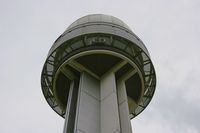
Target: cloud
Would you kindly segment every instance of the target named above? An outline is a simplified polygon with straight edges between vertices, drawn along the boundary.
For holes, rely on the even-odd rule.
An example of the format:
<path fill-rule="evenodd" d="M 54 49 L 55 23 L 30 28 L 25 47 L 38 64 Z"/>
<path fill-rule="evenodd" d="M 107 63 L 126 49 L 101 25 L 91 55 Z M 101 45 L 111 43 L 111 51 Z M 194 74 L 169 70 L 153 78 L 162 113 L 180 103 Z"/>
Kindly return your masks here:
<path fill-rule="evenodd" d="M 200 55 L 199 51 L 200 19 L 199 15 L 200 9 L 200 0 L 183 0 L 171 1 L 158 0 L 148 1 L 142 0 L 108 1 L 92 1 L 88 0 L 82 1 L 30 1 L 20 0 L 11 2 L 7 1 L 0 1 L 0 14 L 1 18 L 0 25 L 1 47 L 0 58 L 1 62 L 0 77 L 1 90 L 0 97 L 0 103 L 2 107 L 0 111 L 0 132 L 6 133 L 13 132 L 21 133 L 32 132 L 42 133 L 47 132 L 49 133 L 62 132 L 64 120 L 57 115 L 48 105 L 43 97 L 40 85 L 40 78 L 41 70 L 49 49 L 58 36 L 65 30 L 68 25 L 80 17 L 92 13 L 103 13 L 112 15 L 118 17 L 130 26 L 133 30 L 143 41 L 146 45 L 151 55 L 157 74 L 157 88 L 152 101 L 144 112 L 143 112 L 132 121 L 133 132 L 172 133 L 196 133 L 200 132 L 199 124 L 200 122 L 200 95 L 199 87 L 200 79 L 199 59 Z"/>

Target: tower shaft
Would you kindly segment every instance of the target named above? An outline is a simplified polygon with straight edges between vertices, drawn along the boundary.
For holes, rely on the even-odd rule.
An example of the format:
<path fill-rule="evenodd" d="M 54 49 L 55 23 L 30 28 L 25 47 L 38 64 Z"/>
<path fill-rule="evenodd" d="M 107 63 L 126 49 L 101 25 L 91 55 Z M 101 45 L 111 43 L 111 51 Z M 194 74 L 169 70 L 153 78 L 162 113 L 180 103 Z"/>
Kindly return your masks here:
<path fill-rule="evenodd" d="M 95 78 L 89 74 L 85 72 L 83 72 L 80 77 L 79 81 L 75 81 L 71 82 L 69 94 L 65 119 L 64 133 L 132 133 L 129 115 L 128 103 L 124 79 L 120 79 L 120 82 L 116 82 L 116 80 L 114 72 L 109 72 L 103 75 L 100 80 Z"/>

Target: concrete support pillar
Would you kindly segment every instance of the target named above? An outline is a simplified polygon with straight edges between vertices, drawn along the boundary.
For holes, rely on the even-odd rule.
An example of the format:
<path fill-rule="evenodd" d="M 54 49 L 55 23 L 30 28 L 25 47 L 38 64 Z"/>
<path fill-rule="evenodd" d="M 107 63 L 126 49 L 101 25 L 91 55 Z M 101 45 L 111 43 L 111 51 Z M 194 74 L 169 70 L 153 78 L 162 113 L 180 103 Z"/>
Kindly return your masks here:
<path fill-rule="evenodd" d="M 99 81 L 94 78 L 88 74 L 83 72 L 80 78 L 79 93 L 79 94 L 77 106 L 76 124 L 76 128 L 75 133 L 100 133 L 100 92 L 100 88 Z"/>
<path fill-rule="evenodd" d="M 118 98 L 118 102 L 119 114 L 120 118 L 121 132 L 124 133 L 132 133 L 131 123 L 130 122 L 129 113 L 128 102 L 126 90 L 125 83 L 124 81 L 120 81 L 117 85 Z"/>
<path fill-rule="evenodd" d="M 120 133 L 120 124 L 119 115 L 118 106 L 117 93 L 115 77 L 114 73 L 107 73 L 107 74 L 103 76 L 100 82 L 101 106 L 101 133 Z"/>
<path fill-rule="evenodd" d="M 75 105 L 77 104 L 78 90 L 79 85 L 78 81 L 72 81 L 70 85 L 70 91 L 69 93 L 67 106 L 65 123 L 64 129 L 64 133 L 74 133 L 75 126 L 76 110 L 77 106 Z"/>

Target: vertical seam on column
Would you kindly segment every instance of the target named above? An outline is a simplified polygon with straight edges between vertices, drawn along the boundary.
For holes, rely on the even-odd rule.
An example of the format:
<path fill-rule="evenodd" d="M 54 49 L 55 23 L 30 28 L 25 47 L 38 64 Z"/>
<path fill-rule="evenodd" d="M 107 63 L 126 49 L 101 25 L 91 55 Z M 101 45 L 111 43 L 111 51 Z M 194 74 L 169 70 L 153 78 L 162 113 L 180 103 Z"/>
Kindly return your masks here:
<path fill-rule="evenodd" d="M 121 123 L 120 111 L 119 107 L 119 103 L 118 90 L 119 92 L 118 88 L 119 90 L 118 86 L 120 85 L 117 85 L 117 82 L 115 77 L 116 90 L 117 102 L 118 107 L 118 111 L 119 123 L 120 131 L 118 132 L 122 132 Z M 117 131 L 116 129 L 115 133 Z"/>
<path fill-rule="evenodd" d="M 80 78 L 78 90 L 78 98 L 77 103 L 76 107 L 77 105 L 76 114 L 75 127 L 74 132 L 77 132 L 78 116 L 79 114 L 79 106 L 80 102 L 81 90 L 80 86 L 82 83 L 82 77 L 81 75 Z M 84 73 L 80 74 L 82 75 Z"/>
<path fill-rule="evenodd" d="M 74 85 L 74 81 L 71 81 L 70 85 L 70 89 L 68 99 L 67 105 L 66 109 L 65 120 L 64 132 L 67 131 L 68 126 L 69 114 L 69 110 L 70 112 L 72 98 Z"/>

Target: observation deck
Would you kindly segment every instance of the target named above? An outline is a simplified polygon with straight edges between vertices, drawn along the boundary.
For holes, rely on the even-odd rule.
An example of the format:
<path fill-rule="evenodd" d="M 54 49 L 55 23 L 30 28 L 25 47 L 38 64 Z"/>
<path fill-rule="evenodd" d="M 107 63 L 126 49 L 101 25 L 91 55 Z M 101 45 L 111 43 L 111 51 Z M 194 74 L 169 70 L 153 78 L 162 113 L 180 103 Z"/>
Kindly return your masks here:
<path fill-rule="evenodd" d="M 153 96 L 156 84 L 156 77 L 154 68 L 148 51 L 143 43 L 131 30 L 124 22 L 112 16 L 100 14 L 96 14 L 83 17 L 72 23 L 54 43 L 49 52 L 42 71 L 41 82 L 43 94 L 48 103 L 54 111 L 64 118 L 66 117 L 71 121 L 77 121 L 77 110 L 81 109 L 81 107 L 80 99 L 81 95 L 85 95 L 87 92 L 87 97 L 91 96 L 99 102 L 96 110 L 102 110 L 104 107 L 103 100 L 107 98 L 112 94 L 116 96 L 111 101 L 115 101 L 113 105 L 117 104 L 113 109 L 118 110 L 117 112 L 122 115 L 124 111 L 122 108 L 126 108 L 127 105 L 128 118 L 131 119 L 138 115 L 147 107 Z M 91 103 L 88 99 L 83 104 L 92 110 L 96 104 Z M 109 101 L 105 102 L 105 107 L 109 113 L 109 105 L 106 105 Z M 126 103 L 122 104 L 125 99 Z M 98 115 L 98 111 L 96 111 L 96 115 Z M 73 123 L 71 127 L 75 127 Z"/>

